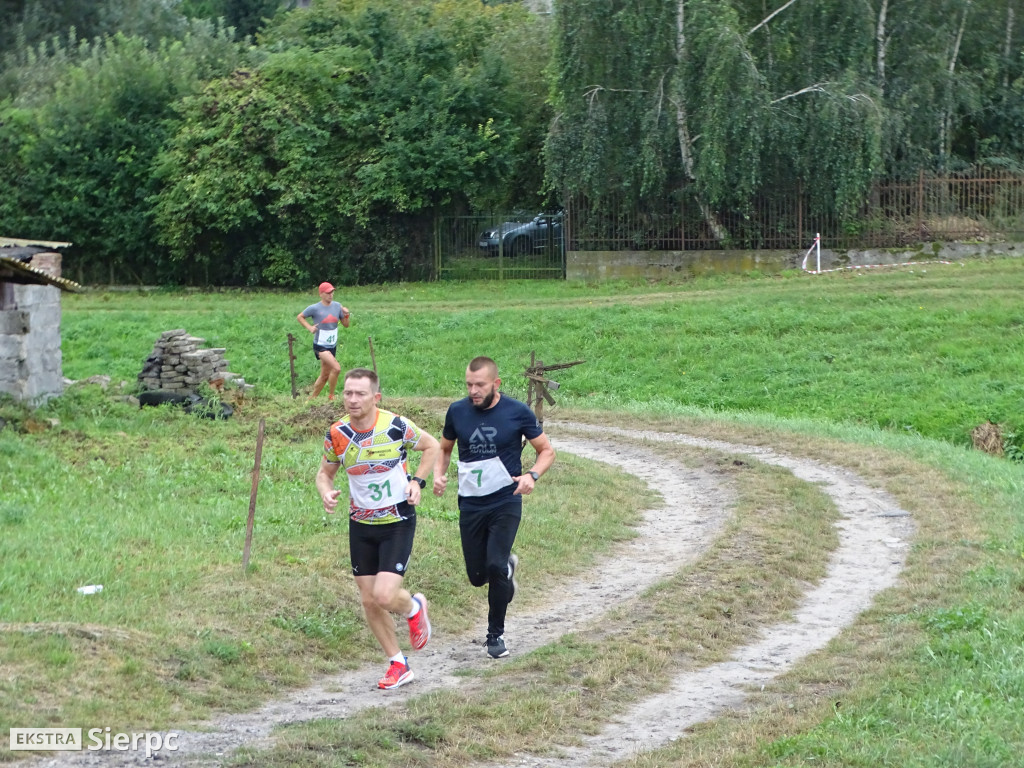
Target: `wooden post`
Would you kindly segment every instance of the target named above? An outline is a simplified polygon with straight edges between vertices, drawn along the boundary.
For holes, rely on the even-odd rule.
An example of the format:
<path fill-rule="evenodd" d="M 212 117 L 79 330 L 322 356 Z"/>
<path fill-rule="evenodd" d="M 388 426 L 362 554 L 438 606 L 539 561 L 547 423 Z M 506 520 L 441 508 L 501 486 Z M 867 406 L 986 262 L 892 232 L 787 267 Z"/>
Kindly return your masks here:
<path fill-rule="evenodd" d="M 924 169 L 919 170 L 917 210 L 917 232 L 920 234 L 923 228 L 924 208 Z"/>
<path fill-rule="evenodd" d="M 549 371 L 566 369 L 586 362 L 582 360 L 565 363 L 546 365 L 540 360 L 536 358 L 535 352 L 531 352 L 531 360 L 530 365 L 523 374 L 528 379 L 528 386 L 527 405 L 532 407 L 539 424 L 543 429 L 543 403 L 545 399 L 549 405 L 554 406 L 555 402 L 550 390 L 555 390 L 559 389 L 559 383 L 546 377 Z"/>
<path fill-rule="evenodd" d="M 543 392 L 542 385 L 538 383 L 536 389 L 538 394 L 534 410 L 539 427 L 543 430 L 543 409 L 544 399 L 540 396 Z M 535 366 L 535 370 L 542 371 L 544 366 L 542 361 L 538 359 Z"/>
<path fill-rule="evenodd" d="M 295 338 L 291 332 L 287 335 L 288 341 L 288 345 L 290 366 L 291 386 L 292 396 L 294 400 L 298 395 L 296 384 L 295 360 L 296 358 L 293 349 Z"/>
<path fill-rule="evenodd" d="M 368 336 L 368 340 L 370 355 L 371 356 L 372 368 L 375 374 L 377 373 L 377 366 L 376 366 L 374 350 L 372 342 L 372 337 Z"/>
<path fill-rule="evenodd" d="M 803 191 L 802 178 L 797 180 L 797 191 L 796 195 L 797 199 L 797 231 L 798 229 L 797 241 L 800 245 L 804 242 L 803 235 Z"/>
<path fill-rule="evenodd" d="M 528 382 L 527 405 L 532 408 L 533 406 L 535 392 L 534 381 L 528 377 Z M 535 357 L 535 351 L 531 351 L 531 357 L 529 371 L 534 370 L 536 366 Z"/>
<path fill-rule="evenodd" d="M 261 458 L 265 428 L 265 419 L 261 418 L 259 424 L 254 466 L 252 474 L 252 483 L 242 563 L 243 573 L 247 571 L 250 556 L 255 514 L 257 493 L 261 464 Z"/>

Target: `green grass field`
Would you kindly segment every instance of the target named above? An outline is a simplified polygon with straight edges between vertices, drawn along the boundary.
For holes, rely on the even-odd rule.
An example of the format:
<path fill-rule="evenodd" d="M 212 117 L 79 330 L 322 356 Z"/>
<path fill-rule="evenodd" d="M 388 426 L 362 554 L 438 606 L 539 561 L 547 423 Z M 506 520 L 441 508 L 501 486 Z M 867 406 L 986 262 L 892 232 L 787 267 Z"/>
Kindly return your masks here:
<path fill-rule="evenodd" d="M 368 336 L 387 392 L 399 396 L 459 396 L 463 362 L 483 351 L 498 360 L 506 383 L 525 392 L 521 375 L 533 350 L 544 362 L 589 361 L 561 374 L 560 403 L 583 407 L 676 409 L 689 406 L 720 412 L 755 412 L 898 429 L 966 445 L 972 428 L 989 419 L 1024 431 L 1024 306 L 1020 300 L 1019 262 L 1006 260 L 812 276 L 706 278 L 674 286 L 600 285 L 554 282 L 402 284 L 393 286 L 339 290 L 337 297 L 354 313 L 339 356 L 344 367 L 370 363 Z M 227 292 L 219 293 L 104 293 L 65 297 L 64 340 L 66 375 L 76 379 L 104 373 L 133 382 L 160 331 L 183 327 L 215 347 L 226 347 L 232 369 L 267 393 L 290 392 L 287 334 L 295 334 L 301 383 L 316 377 L 307 334 L 293 318 L 317 295 Z"/>
<path fill-rule="evenodd" d="M 369 364 L 371 337 L 386 401 L 437 435 L 445 402 L 461 396 L 464 364 L 478 353 L 497 358 L 508 393 L 525 396 L 523 372 L 532 352 L 548 363 L 587 361 L 553 375 L 561 382 L 550 418 L 630 424 L 766 445 L 848 467 L 913 512 L 918 534 L 901 581 L 824 651 L 802 662 L 744 709 L 695 728 L 687 738 L 633 760 L 635 766 L 1003 766 L 1019 764 L 1024 739 L 1024 467 L 970 448 L 970 431 L 985 420 L 1003 424 L 1012 445 L 1024 427 L 1024 263 L 1009 259 L 852 273 L 706 278 L 679 284 L 593 285 L 552 282 L 406 284 L 338 290 L 353 319 L 339 354 L 343 367 Z M 132 291 L 64 296 L 64 375 L 77 380 L 108 373 L 112 388 L 76 387 L 36 412 L 0 400 L 0 405 L 0 640 L 0 733 L 10 727 L 119 725 L 130 729 L 182 727 L 215 713 L 249 709 L 315 677 L 378 658 L 348 573 L 345 520 L 325 517 L 311 483 L 333 408 L 291 397 L 287 335 L 295 334 L 300 389 L 307 391 L 318 370 L 296 315 L 316 294 Z M 805 585 L 819 578 L 834 543 L 828 499 L 784 473 L 755 466 L 727 478 L 737 497 L 733 525 L 700 561 L 638 600 L 629 616 L 610 616 L 605 644 L 577 635 L 489 674 L 486 687 L 410 698 L 408 706 L 287 728 L 273 751 L 240 754 L 236 765 L 460 766 L 558 747 L 567 734 L 586 732 L 659 683 L 658 670 L 720 658 L 745 633 L 778 619 Z M 565 453 L 530 505 L 518 546 L 529 553 L 533 601 L 630 535 L 631 479 Z M 180 327 L 225 350 L 231 369 L 256 386 L 227 423 L 202 420 L 168 409 L 138 409 L 122 399 L 118 381 L 133 383 L 160 332 Z M 424 502 L 417 538 L 416 586 L 431 594 L 433 620 L 454 633 L 475 627 L 486 603 L 463 577 L 453 495 Z M 240 567 L 258 420 L 267 424 L 251 569 Z M 579 504 L 580 488 L 602 487 L 594 504 Z M 721 459 L 680 450 L 679 459 L 698 464 Z M 565 536 L 565 509 L 585 536 Z M 100 595 L 79 596 L 76 586 L 103 583 Z M 735 600 L 741 583 L 757 599 Z"/>

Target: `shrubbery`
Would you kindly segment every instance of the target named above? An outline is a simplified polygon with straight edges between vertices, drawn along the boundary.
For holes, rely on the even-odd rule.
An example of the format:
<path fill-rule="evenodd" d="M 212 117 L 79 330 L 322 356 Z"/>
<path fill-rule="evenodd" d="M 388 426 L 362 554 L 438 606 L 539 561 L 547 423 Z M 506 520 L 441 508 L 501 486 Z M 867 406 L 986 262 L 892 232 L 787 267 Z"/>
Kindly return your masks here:
<path fill-rule="evenodd" d="M 236 42 L 233 31 L 203 22 L 183 23 L 183 35 L 157 43 L 119 34 L 88 43 L 67 42 L 28 51 L 8 81 L 29 82 L 34 74 L 47 73 L 44 89 L 20 90 L 0 105 L 0 160 L 11 191 L 0 202 L 5 235 L 75 242 L 66 266 L 69 276 L 89 282 L 300 286 L 325 273 L 351 283 L 430 277 L 433 216 L 443 210 L 468 211 L 476 200 L 489 206 L 522 192 L 502 184 L 517 166 L 515 154 L 538 141 L 545 124 L 532 117 L 533 140 L 517 125 L 524 99 L 512 96 L 504 47 L 489 42 L 537 21 L 517 6 L 483 10 L 475 0 L 431 2 L 345 0 L 277 16 L 256 45 Z M 541 175 L 519 172 L 536 195 Z"/>

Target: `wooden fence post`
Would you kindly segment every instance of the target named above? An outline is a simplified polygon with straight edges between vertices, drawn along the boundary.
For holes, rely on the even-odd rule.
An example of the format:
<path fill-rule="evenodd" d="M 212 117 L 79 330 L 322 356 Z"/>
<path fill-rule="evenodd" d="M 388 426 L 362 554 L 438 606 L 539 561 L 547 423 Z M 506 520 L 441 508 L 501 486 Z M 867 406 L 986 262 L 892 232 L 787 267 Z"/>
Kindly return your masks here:
<path fill-rule="evenodd" d="M 259 424 L 254 466 L 252 474 L 252 483 L 242 563 L 243 572 L 247 572 L 250 556 L 255 514 L 257 493 L 261 464 L 261 457 L 264 438 L 265 424 L 265 419 L 261 418 Z"/>
<path fill-rule="evenodd" d="M 288 343 L 291 383 L 291 390 L 293 399 L 295 399 L 298 395 L 296 384 L 296 379 L 295 362 L 296 358 L 293 349 L 295 338 L 291 332 L 287 335 Z"/>
<path fill-rule="evenodd" d="M 917 232 L 921 233 L 923 225 L 924 211 L 923 213 L 924 203 L 924 172 L 923 169 L 919 171 L 918 190 L 917 223 Z"/>

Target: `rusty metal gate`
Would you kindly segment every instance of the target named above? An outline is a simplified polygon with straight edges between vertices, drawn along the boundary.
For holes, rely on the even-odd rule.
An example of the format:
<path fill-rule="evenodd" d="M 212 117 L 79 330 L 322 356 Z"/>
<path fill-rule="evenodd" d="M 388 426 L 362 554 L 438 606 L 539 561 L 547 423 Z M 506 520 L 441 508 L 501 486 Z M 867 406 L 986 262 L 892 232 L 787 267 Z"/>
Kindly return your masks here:
<path fill-rule="evenodd" d="M 563 279 L 565 275 L 565 242 L 562 213 L 544 214 L 515 212 L 456 216 L 440 216 L 435 221 L 434 243 L 435 271 L 438 279 Z"/>

